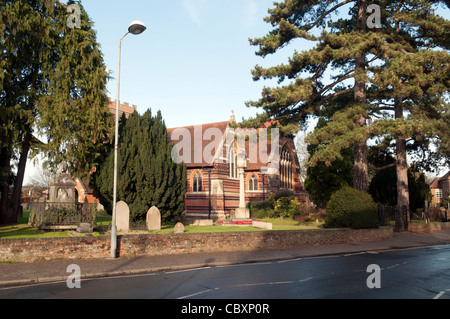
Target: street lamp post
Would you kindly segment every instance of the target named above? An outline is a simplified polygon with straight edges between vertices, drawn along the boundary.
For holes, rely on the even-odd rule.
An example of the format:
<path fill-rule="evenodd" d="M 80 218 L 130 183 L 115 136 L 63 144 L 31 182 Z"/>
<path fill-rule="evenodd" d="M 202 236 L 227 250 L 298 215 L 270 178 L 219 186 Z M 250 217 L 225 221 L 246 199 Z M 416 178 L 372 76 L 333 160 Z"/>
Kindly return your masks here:
<path fill-rule="evenodd" d="M 119 122 L 120 89 L 120 77 L 121 55 L 121 43 L 124 38 L 130 33 L 136 35 L 143 33 L 146 29 L 145 24 L 139 21 L 133 21 L 130 25 L 126 34 L 119 40 L 118 51 L 118 60 L 117 83 L 117 94 L 116 105 L 115 124 L 115 128 L 114 167 L 113 197 L 113 213 L 112 217 L 111 238 L 111 258 L 117 258 L 117 232 L 116 219 L 117 185 L 117 174 L 118 152 L 118 142 L 119 134 L 118 130 Z"/>

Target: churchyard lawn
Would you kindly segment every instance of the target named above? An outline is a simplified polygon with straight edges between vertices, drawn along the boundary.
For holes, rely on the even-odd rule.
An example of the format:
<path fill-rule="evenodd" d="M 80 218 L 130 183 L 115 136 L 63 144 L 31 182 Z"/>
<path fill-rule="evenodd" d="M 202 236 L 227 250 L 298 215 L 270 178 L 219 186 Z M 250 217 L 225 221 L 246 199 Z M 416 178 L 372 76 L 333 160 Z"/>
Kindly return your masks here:
<path fill-rule="evenodd" d="M 0 239 L 15 238 L 42 238 L 65 237 L 70 237 L 75 235 L 74 232 L 66 231 L 46 231 L 33 228 L 28 226 L 28 221 L 29 211 L 24 211 L 23 218 L 19 219 L 18 224 L 9 226 L 4 226 L 0 227 Z M 288 219 L 281 219 L 267 218 L 260 221 L 269 222 L 273 224 L 273 230 L 290 230 L 313 229 L 317 229 L 321 228 L 322 224 L 300 222 Z M 252 227 L 231 227 L 209 226 L 193 226 L 185 225 L 185 233 L 197 233 L 220 232 L 253 231 L 264 231 L 263 229 L 259 229 Z M 169 223 L 171 224 L 162 225 L 161 230 L 153 231 L 130 231 L 127 233 L 137 233 L 172 234 L 175 223 Z M 111 221 L 111 216 L 98 215 L 97 218 L 97 224 L 108 225 Z M 104 233 L 94 232 L 93 235 L 95 236 L 108 235 Z"/>

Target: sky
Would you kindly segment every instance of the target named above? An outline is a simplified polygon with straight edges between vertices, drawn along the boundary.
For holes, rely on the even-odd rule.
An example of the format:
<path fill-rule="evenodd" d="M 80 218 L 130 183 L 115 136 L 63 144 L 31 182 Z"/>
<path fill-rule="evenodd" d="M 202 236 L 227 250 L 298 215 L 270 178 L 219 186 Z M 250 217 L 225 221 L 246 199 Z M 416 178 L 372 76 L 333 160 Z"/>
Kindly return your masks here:
<path fill-rule="evenodd" d="M 171 0 L 167 1 L 139 0 L 120 1 L 114 0 L 83 0 L 83 5 L 94 24 L 105 62 L 113 77 L 109 83 L 109 97 L 116 100 L 118 40 L 125 34 L 130 23 L 136 19 L 146 23 L 147 30 L 139 36 L 129 34 L 122 42 L 121 77 L 120 101 L 136 105 L 140 114 L 150 108 L 152 112 L 161 111 L 167 127 L 175 127 L 225 121 L 229 119 L 233 109 L 237 119 L 252 117 L 261 110 L 245 107 L 245 101 L 258 99 L 261 95 L 262 88 L 269 83 L 252 81 L 251 70 L 256 64 L 265 65 L 274 65 L 274 58 L 279 62 L 283 61 L 280 56 L 264 59 L 255 55 L 256 47 L 250 45 L 248 39 L 265 35 L 272 27 L 263 21 L 269 7 L 273 7 L 273 0 Z"/>
<path fill-rule="evenodd" d="M 169 0 L 165 1 L 145 0 L 82 0 L 81 3 L 94 25 L 105 63 L 112 77 L 108 84 L 108 95 L 113 100 L 117 98 L 118 41 L 127 31 L 131 21 L 140 20 L 146 24 L 147 30 L 140 35 L 128 34 L 122 42 L 120 85 L 120 101 L 135 105 L 141 115 L 150 108 L 155 115 L 159 109 L 168 128 L 225 121 L 229 120 L 234 110 L 237 120 L 252 118 L 263 110 L 245 107 L 245 101 L 260 99 L 263 86 L 275 86 L 277 81 L 253 81 L 251 71 L 258 64 L 262 66 L 272 66 L 286 62 L 288 57 L 292 56 L 294 49 L 301 51 L 302 47 L 289 47 L 272 56 L 262 58 L 255 54 L 257 47 L 250 45 L 249 39 L 264 36 L 272 29 L 271 25 L 263 21 L 269 8 L 273 8 L 273 0 Z M 25 180 L 25 185 L 35 173 L 34 163 L 30 160 L 27 165 Z"/>
<path fill-rule="evenodd" d="M 264 58 L 256 55 L 257 47 L 250 45 L 249 38 L 264 37 L 273 27 L 262 19 L 268 15 L 268 9 L 273 7 L 273 0 L 169 0 L 165 1 L 145 0 L 82 0 L 82 4 L 93 23 L 105 62 L 112 78 L 108 85 L 108 94 L 112 100 L 116 100 L 118 43 L 132 21 L 139 20 L 146 24 L 147 30 L 141 35 L 129 35 L 122 41 L 121 62 L 120 100 L 137 106 L 138 113 L 142 114 L 150 108 L 154 115 L 159 109 L 168 128 L 225 121 L 229 120 L 233 110 L 237 120 L 252 118 L 263 110 L 244 106 L 246 101 L 259 99 L 264 86 L 272 87 L 277 86 L 276 80 L 253 81 L 251 71 L 257 65 L 267 67 L 285 63 L 295 50 L 300 51 L 310 49 L 312 44 L 304 40 L 296 40 L 288 46 Z M 34 173 L 33 163 L 29 161 L 26 172 L 25 185 Z M 309 129 L 313 129 L 314 122 Z"/>

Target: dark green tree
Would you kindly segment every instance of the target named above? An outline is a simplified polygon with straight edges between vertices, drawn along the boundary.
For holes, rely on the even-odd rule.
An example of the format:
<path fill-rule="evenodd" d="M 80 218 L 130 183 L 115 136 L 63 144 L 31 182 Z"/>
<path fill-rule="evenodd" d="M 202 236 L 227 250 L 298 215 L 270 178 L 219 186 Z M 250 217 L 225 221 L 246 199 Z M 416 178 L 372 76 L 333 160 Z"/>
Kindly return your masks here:
<path fill-rule="evenodd" d="M 333 193 L 345 186 L 352 186 L 353 180 L 353 174 L 352 151 L 350 148 L 342 152 L 342 158 L 337 159 L 330 163 L 326 163 L 322 161 L 313 166 L 309 166 L 307 169 L 307 175 L 305 181 L 305 188 L 308 193 L 310 198 L 314 204 L 321 208 L 325 208 Z M 316 151 L 323 146 L 310 144 L 307 147 L 310 156 L 313 156 Z M 326 125 L 325 118 L 320 118 L 316 127 L 317 129 Z"/>
<path fill-rule="evenodd" d="M 406 0 L 402 1 L 378 1 L 360 0 L 312 1 L 288 0 L 274 4 L 265 20 L 273 26 L 273 30 L 263 37 L 250 40 L 252 44 L 260 47 L 256 54 L 264 57 L 275 53 L 287 45 L 294 45 L 296 39 L 311 41 L 315 46 L 310 50 L 294 53 L 288 63 L 266 68 L 257 65 L 252 72 L 255 80 L 277 78 L 280 84 L 288 79 L 292 82 L 276 88 L 264 88 L 261 99 L 246 103 L 250 106 L 264 108 L 264 118 L 276 118 L 285 123 L 305 123 L 309 116 L 318 116 L 336 103 L 328 103 L 338 98 L 346 98 L 348 102 L 333 114 L 327 126 L 314 132 L 307 140 L 314 145 L 327 145 L 314 153 L 310 160 L 311 166 L 321 162 L 332 162 L 340 157 L 343 150 L 352 147 L 354 152 L 354 188 L 361 190 L 368 190 L 368 179 L 367 140 L 379 136 L 396 143 L 396 163 L 398 179 L 398 205 L 408 205 L 408 194 L 406 144 L 409 139 L 424 140 L 438 140 L 440 154 L 445 154 L 448 143 L 448 105 L 436 102 L 449 91 L 449 70 L 448 37 L 450 22 L 436 14 L 435 6 L 439 1 Z M 372 3 L 380 9 L 379 24 L 374 28 L 369 27 L 368 22 L 372 17 L 367 10 Z M 345 7 L 349 13 L 343 17 L 336 14 Z M 447 134 L 440 140 L 435 138 L 441 134 Z"/>
<path fill-rule="evenodd" d="M 70 27 L 67 22 L 70 15 L 67 11 L 67 5 L 55 0 L 1 0 L 0 5 L 0 125 L 0 180 L 2 191 L 2 197 L 0 201 L 0 223 L 16 223 L 20 201 L 20 197 L 27 159 L 31 150 L 33 155 L 43 152 L 53 166 L 64 160 L 68 162 L 73 172 L 79 175 L 87 175 L 104 149 L 104 143 L 111 128 L 110 114 L 106 104 L 106 84 L 108 77 L 92 23 L 80 2 L 68 1 L 80 9 L 79 26 Z M 14 185 L 12 197 L 7 196 L 9 185 Z M 44 135 L 48 140 L 42 144 L 36 137 Z M 13 174 L 15 165 L 17 173 Z"/>
<path fill-rule="evenodd" d="M 180 215 L 184 209 L 184 198 L 187 182 L 186 165 L 172 162 L 171 153 L 173 146 L 168 140 L 167 129 L 159 111 L 153 118 L 150 109 L 141 116 L 136 111 L 127 119 L 122 118 L 122 122 L 119 133 L 118 172 L 118 201 L 123 200 L 129 205 L 131 217 L 133 221 L 144 220 L 149 207 L 155 206 L 159 208 L 163 221 L 169 221 Z M 98 197 L 108 211 L 112 211 L 112 196 L 114 152 L 113 147 L 105 160 L 93 175 L 94 195 Z"/>
<path fill-rule="evenodd" d="M 374 164 L 375 170 L 369 186 L 369 192 L 372 196 L 375 202 L 390 206 L 396 206 L 398 202 L 396 163 L 395 157 L 391 154 L 377 147 L 372 147 L 370 151 L 369 161 Z M 410 209 L 413 213 L 420 208 L 424 208 L 424 202 L 426 198 L 431 203 L 431 194 L 430 187 L 423 172 L 419 172 L 415 167 L 409 167 L 407 172 Z"/>

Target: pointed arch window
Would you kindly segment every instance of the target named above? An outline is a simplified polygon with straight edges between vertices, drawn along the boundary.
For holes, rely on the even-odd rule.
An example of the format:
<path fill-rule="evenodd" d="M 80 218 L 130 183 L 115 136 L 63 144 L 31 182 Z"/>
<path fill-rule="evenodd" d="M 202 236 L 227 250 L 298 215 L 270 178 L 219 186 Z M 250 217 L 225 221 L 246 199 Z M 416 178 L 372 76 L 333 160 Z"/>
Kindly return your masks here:
<path fill-rule="evenodd" d="M 281 153 L 280 162 L 280 186 L 281 188 L 292 189 L 293 187 L 293 178 L 292 161 L 290 153 L 288 149 L 289 148 L 284 147 Z"/>
<path fill-rule="evenodd" d="M 202 177 L 200 173 L 198 171 L 194 173 L 193 180 L 193 192 L 201 192 L 202 190 Z"/>
<path fill-rule="evenodd" d="M 229 177 L 236 178 L 238 177 L 237 170 L 237 153 L 234 146 L 235 146 L 234 143 L 233 145 L 230 149 L 229 156 L 228 161 L 229 159 Z"/>
<path fill-rule="evenodd" d="M 256 174 L 252 174 L 249 180 L 249 191 L 257 191 L 258 189 L 258 180 Z"/>

